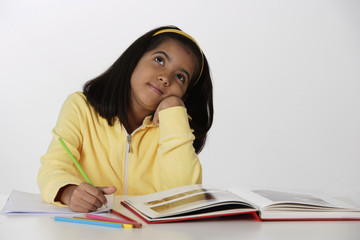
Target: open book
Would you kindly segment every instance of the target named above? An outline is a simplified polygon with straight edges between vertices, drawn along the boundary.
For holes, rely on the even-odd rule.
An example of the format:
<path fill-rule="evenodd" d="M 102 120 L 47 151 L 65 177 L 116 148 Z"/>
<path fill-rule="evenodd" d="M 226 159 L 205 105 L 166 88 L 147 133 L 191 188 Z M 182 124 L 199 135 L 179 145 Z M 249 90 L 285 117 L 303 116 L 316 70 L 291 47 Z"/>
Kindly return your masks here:
<path fill-rule="evenodd" d="M 212 188 L 207 188 L 201 185 L 190 185 L 147 195 L 132 197 L 120 203 L 149 223 L 154 223 L 180 221 L 203 218 L 242 214 L 253 214 L 260 220 L 360 220 L 360 209 L 347 203 L 326 196 L 293 192 L 278 191 L 262 189 L 255 189 L 233 188 L 226 191 Z"/>

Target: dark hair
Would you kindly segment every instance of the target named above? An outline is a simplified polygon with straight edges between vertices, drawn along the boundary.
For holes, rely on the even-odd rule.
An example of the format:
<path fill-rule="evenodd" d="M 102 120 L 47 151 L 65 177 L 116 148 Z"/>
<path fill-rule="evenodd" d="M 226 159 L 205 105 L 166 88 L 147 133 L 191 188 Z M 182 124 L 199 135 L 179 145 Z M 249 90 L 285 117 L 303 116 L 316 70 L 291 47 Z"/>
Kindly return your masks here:
<path fill-rule="evenodd" d="M 154 36 L 157 31 L 164 29 L 180 29 L 173 26 L 165 26 L 150 31 L 139 38 L 125 50 L 125 51 L 112 65 L 112 66 L 99 76 L 85 83 L 83 87 L 83 92 L 89 102 L 100 115 L 107 120 L 110 126 L 112 126 L 117 117 L 124 125 L 128 125 L 127 113 L 130 96 L 130 80 L 133 72 L 138 62 L 145 53 L 155 48 L 167 39 L 175 39 L 186 46 L 190 48 L 197 58 L 199 63 L 186 91 L 184 98 L 184 103 L 188 113 L 191 117 L 190 126 L 194 131 L 195 139 L 193 143 L 196 153 L 200 152 L 205 144 L 207 133 L 211 127 L 213 120 L 213 108 L 212 83 L 208 64 L 205 55 L 203 55 L 204 66 L 202 74 L 199 78 L 202 56 L 199 48 L 193 41 L 186 37 L 176 33 L 164 33 Z M 198 77 L 199 80 L 194 84 Z"/>

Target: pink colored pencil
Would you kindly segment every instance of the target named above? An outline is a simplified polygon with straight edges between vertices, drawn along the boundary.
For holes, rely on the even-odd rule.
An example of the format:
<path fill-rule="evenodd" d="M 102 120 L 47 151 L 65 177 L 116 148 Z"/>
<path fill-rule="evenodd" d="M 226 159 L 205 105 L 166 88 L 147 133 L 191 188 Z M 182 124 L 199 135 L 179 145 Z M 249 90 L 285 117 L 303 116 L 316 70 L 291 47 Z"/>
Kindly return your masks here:
<path fill-rule="evenodd" d="M 85 216 L 88 218 L 97 220 L 106 221 L 115 222 L 125 224 L 130 224 L 134 226 L 136 228 L 141 228 L 141 223 L 140 223 L 133 221 L 124 220 L 112 218 L 91 214 L 86 214 Z"/>

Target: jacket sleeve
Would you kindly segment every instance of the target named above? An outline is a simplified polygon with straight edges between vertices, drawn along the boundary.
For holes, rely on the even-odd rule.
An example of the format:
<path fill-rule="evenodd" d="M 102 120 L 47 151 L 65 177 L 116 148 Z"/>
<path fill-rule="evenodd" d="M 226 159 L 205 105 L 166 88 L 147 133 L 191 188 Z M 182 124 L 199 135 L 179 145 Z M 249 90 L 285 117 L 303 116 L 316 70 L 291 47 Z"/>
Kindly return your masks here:
<path fill-rule="evenodd" d="M 42 197 L 47 203 L 54 203 L 58 205 L 63 205 L 59 202 L 53 202 L 60 188 L 66 185 L 71 184 L 79 185 L 82 181 L 76 168 L 58 140 L 60 136 L 64 141 L 76 159 L 80 159 L 80 154 L 79 150 L 81 145 L 81 136 L 79 124 L 79 118 L 78 114 L 81 108 L 77 103 L 81 96 L 75 94 L 71 94 L 64 103 L 60 112 L 56 126 L 52 131 L 53 137 L 46 154 L 41 157 L 41 166 L 38 173 L 38 183 Z M 81 98 L 80 101 L 84 101 Z"/>
<path fill-rule="evenodd" d="M 200 184 L 202 181 L 202 170 L 200 162 L 193 146 L 193 142 L 195 138 L 189 125 L 189 121 L 186 108 L 179 106 L 166 109 L 159 112 L 159 129 L 160 127 L 159 144 L 157 160 L 160 177 L 159 185 L 160 184 L 158 191 L 192 184 Z"/>

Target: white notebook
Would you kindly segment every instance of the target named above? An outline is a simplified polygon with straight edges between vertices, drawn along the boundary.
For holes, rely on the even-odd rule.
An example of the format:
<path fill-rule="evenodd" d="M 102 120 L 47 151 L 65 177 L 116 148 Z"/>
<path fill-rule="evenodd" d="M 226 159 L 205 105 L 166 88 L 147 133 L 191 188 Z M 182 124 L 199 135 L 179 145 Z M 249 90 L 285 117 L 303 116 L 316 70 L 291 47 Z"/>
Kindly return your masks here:
<path fill-rule="evenodd" d="M 1 212 L 1 214 L 7 214 L 5 215 L 16 214 L 35 214 L 42 215 L 40 214 L 47 215 L 62 215 L 60 214 L 69 215 L 75 215 L 80 213 L 73 212 L 67 207 L 62 207 L 47 203 L 42 199 L 40 194 L 29 193 L 13 190 L 10 195 L 4 207 Z M 106 195 L 107 201 L 107 205 L 100 208 L 95 213 L 110 211 L 113 206 L 113 195 Z"/>

